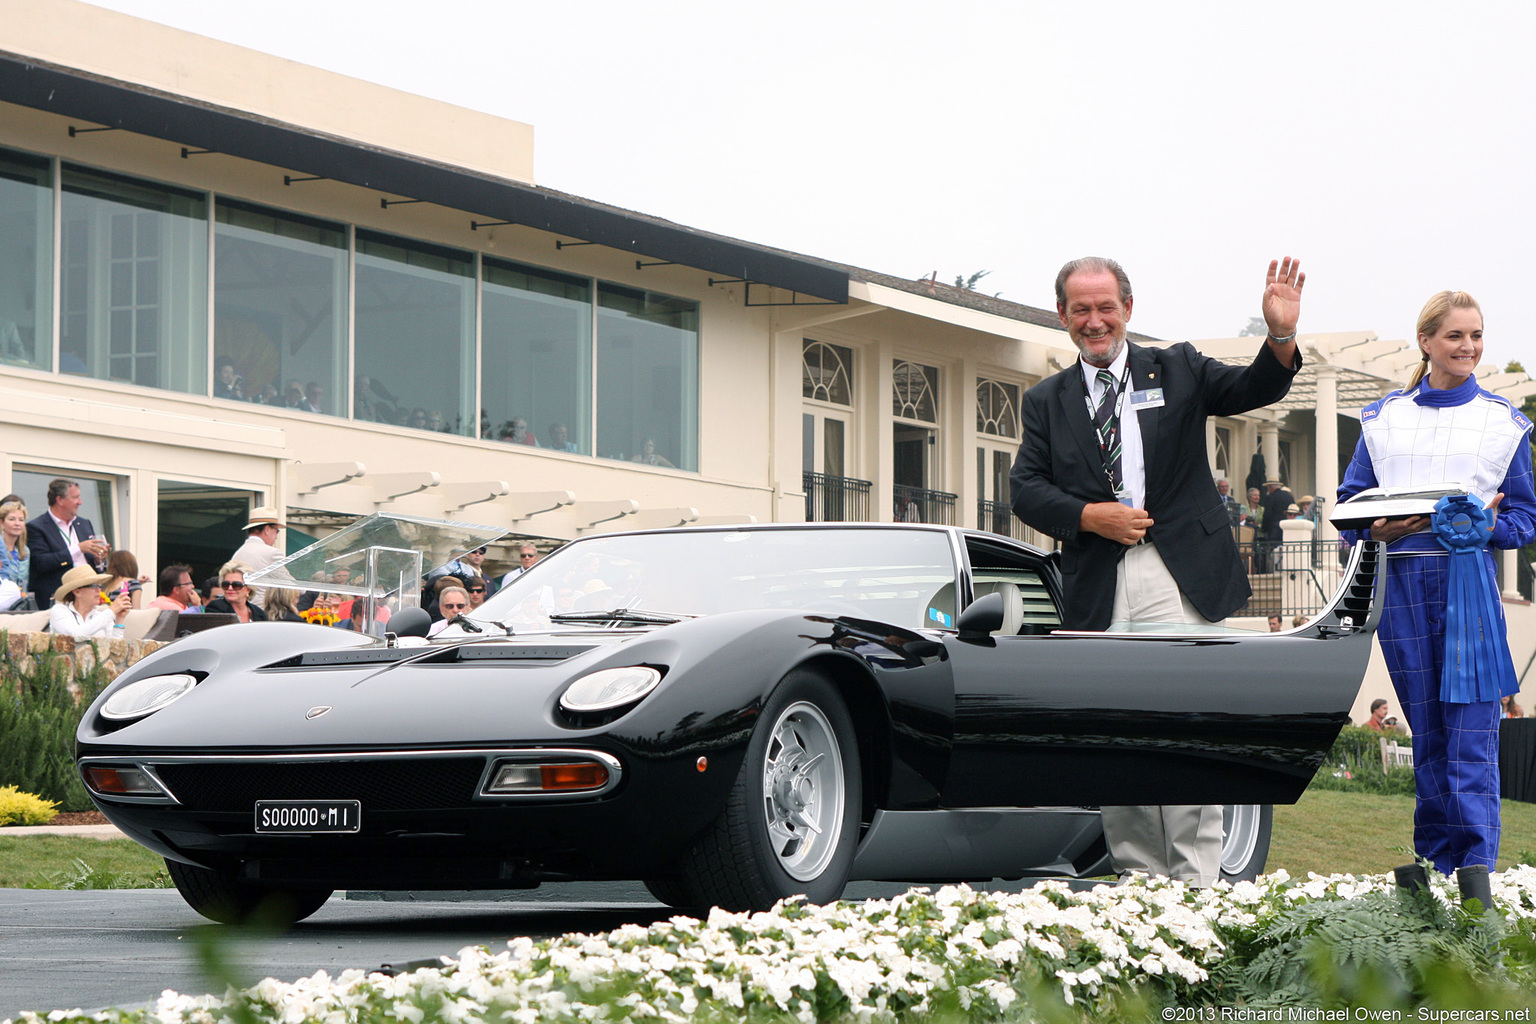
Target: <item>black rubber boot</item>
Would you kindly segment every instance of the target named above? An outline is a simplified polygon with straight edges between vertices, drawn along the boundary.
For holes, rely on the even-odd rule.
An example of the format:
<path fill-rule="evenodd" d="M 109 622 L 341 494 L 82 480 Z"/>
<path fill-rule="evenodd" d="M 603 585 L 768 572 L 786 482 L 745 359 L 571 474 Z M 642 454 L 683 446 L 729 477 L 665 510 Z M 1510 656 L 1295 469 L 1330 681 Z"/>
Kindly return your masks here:
<path fill-rule="evenodd" d="M 1427 872 L 1418 862 L 1394 868 L 1394 875 L 1396 884 L 1399 888 L 1411 891 L 1428 891 L 1429 887 Z"/>
<path fill-rule="evenodd" d="M 1487 913 L 1493 909 L 1493 901 L 1491 893 L 1491 878 L 1488 867 L 1484 865 L 1462 866 L 1456 870 L 1456 877 L 1462 903 L 1465 908 L 1474 899 L 1480 902 L 1482 912 Z"/>

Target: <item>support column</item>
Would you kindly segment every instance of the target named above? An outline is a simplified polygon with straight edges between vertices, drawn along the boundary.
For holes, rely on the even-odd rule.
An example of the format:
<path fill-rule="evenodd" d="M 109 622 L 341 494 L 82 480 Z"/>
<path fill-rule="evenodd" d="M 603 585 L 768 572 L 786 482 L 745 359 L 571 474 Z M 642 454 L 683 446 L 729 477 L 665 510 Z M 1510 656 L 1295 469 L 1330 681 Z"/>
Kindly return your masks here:
<path fill-rule="evenodd" d="M 1337 367 L 1322 364 L 1316 368 L 1317 393 L 1315 410 L 1316 428 L 1314 459 L 1315 496 L 1326 501 L 1320 508 L 1323 514 L 1318 524 L 1318 539 L 1327 541 L 1337 540 L 1337 532 L 1327 520 L 1327 514 L 1331 512 L 1339 483 L 1338 474 Z"/>
<path fill-rule="evenodd" d="M 1272 421 L 1261 421 L 1258 426 L 1260 437 L 1260 450 L 1264 458 L 1266 480 L 1279 480 L 1279 453 L 1278 422 Z"/>
<path fill-rule="evenodd" d="M 1518 590 L 1518 549 L 1506 549 L 1499 553 L 1500 561 L 1500 574 L 1502 578 L 1501 597 L 1505 600 L 1524 601 Z"/>

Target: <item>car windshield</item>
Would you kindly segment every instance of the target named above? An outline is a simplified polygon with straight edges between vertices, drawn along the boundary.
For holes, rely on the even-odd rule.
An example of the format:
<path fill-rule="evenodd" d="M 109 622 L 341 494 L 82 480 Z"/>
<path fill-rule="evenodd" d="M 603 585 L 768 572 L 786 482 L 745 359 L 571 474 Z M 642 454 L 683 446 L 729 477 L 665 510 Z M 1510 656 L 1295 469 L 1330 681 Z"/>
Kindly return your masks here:
<path fill-rule="evenodd" d="M 585 622 L 632 625 L 661 619 L 755 609 L 800 609 L 865 618 L 909 627 L 951 627 L 954 618 L 956 569 L 947 534 L 937 530 L 787 528 L 758 530 L 703 530 L 593 538 L 568 544 L 516 578 L 470 617 L 526 629 Z M 652 616 L 606 619 L 585 614 L 618 609 L 656 613 Z"/>

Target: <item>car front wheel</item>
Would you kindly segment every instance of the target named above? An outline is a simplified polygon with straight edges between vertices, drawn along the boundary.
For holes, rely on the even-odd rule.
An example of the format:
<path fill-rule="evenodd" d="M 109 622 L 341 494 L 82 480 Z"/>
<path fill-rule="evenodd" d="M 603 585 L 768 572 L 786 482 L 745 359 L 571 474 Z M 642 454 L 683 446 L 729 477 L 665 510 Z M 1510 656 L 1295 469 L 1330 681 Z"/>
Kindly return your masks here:
<path fill-rule="evenodd" d="M 222 924 L 257 923 L 271 927 L 286 927 L 315 913 L 333 895 L 331 890 L 292 890 L 261 887 L 242 882 L 229 874 L 166 859 L 166 865 L 172 881 L 188 905 L 204 917 Z"/>
<path fill-rule="evenodd" d="M 803 894 L 814 905 L 839 899 L 852 863 L 857 838 L 861 792 L 859 758 L 852 721 L 844 702 L 829 680 L 813 672 L 798 670 L 787 675 L 770 697 L 749 742 L 747 754 L 723 812 L 688 853 L 683 871 L 686 890 L 728 910 L 767 910 L 780 899 Z"/>
<path fill-rule="evenodd" d="M 1221 877 L 1228 882 L 1252 881 L 1264 871 L 1269 851 L 1273 821 L 1273 809 L 1271 805 L 1223 805 L 1223 837 L 1221 859 Z"/>

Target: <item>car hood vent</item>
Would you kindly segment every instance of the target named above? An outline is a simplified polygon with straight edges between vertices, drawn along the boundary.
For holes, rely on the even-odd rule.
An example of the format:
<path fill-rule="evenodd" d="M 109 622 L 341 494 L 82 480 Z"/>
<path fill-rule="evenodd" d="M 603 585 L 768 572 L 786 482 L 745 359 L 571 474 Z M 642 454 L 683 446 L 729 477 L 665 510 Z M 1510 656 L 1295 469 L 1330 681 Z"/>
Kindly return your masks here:
<path fill-rule="evenodd" d="M 524 661 L 557 662 L 573 658 L 594 648 L 593 644 L 566 644 L 534 645 L 510 643 L 472 643 L 446 647 L 433 653 L 422 647 L 369 647 L 304 653 L 263 666 L 272 669 L 307 667 L 331 667 L 369 665 L 387 665 L 409 659 L 432 664 L 487 661 Z"/>

